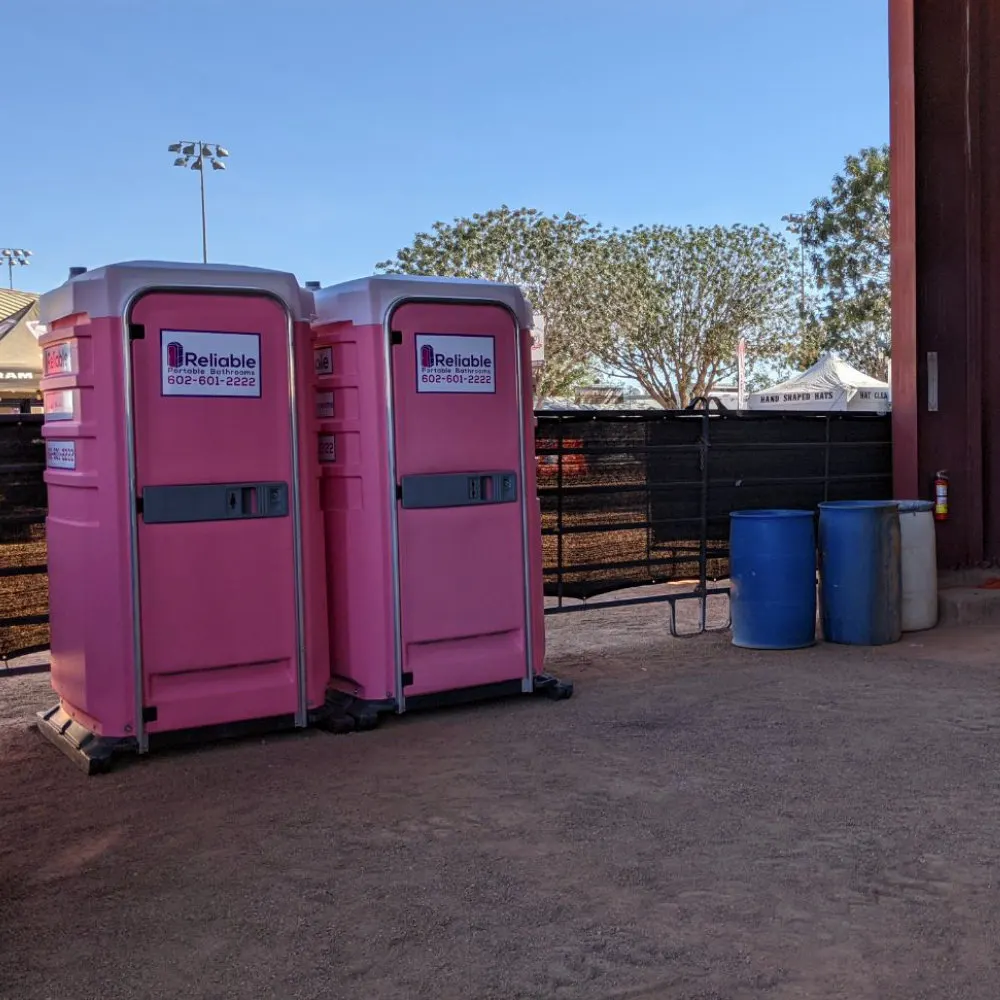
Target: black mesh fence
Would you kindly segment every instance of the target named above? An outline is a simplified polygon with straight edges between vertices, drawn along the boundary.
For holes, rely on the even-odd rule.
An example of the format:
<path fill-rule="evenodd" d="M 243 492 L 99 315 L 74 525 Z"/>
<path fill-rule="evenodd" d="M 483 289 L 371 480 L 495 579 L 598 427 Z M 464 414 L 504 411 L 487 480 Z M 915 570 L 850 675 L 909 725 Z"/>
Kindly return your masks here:
<path fill-rule="evenodd" d="M 545 593 L 549 597 L 584 598 L 641 585 L 720 580 L 728 576 L 728 514 L 733 510 L 760 508 L 814 508 L 822 500 L 890 498 L 892 482 L 890 418 L 864 414 L 795 414 L 652 411 L 634 412 L 611 411 L 543 412 L 537 414 L 536 449 L 542 521 Z M 40 416 L 0 416 L 0 660 L 48 648 L 48 583 L 46 575 L 44 453 Z"/>
<path fill-rule="evenodd" d="M 634 586 L 687 581 L 701 585 L 728 576 L 728 515 L 733 510 L 780 508 L 814 509 L 823 500 L 890 498 L 892 486 L 890 417 L 871 414 L 786 414 L 751 412 L 587 411 L 538 414 L 536 444 L 543 533 L 545 593 L 549 597 L 582 598 Z"/>
<path fill-rule="evenodd" d="M 43 479 L 45 462 L 44 445 L 41 437 L 42 417 L 38 415 L 0 415 L 0 661 L 14 656 L 47 649 L 49 640 L 48 619 L 48 582 L 46 574 L 46 548 L 44 526 L 46 511 L 46 489 Z"/>

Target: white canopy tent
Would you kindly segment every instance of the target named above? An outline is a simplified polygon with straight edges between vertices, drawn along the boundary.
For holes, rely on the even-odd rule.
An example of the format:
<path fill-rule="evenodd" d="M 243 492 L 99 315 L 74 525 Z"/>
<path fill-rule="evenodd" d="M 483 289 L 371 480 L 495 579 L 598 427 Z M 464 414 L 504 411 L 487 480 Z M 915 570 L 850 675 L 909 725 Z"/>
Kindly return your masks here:
<path fill-rule="evenodd" d="M 826 353 L 810 368 L 786 381 L 762 391 L 750 394 L 747 407 L 752 410 L 886 412 L 891 409 L 890 384 L 871 377 L 859 371 L 832 353 Z"/>
<path fill-rule="evenodd" d="M 536 410 L 552 411 L 562 411 L 601 410 L 601 406 L 594 404 L 579 403 L 571 399 L 555 397 L 546 397 L 536 402 L 535 407 Z"/>

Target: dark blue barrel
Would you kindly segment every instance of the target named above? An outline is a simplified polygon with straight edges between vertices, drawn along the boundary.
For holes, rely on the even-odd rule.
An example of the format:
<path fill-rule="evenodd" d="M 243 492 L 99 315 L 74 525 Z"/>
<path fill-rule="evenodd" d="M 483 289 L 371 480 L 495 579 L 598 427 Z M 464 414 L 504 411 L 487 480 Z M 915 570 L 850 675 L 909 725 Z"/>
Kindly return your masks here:
<path fill-rule="evenodd" d="M 901 638 L 902 617 L 901 552 L 898 510 L 896 501 L 841 501 L 820 503 L 819 538 L 820 560 L 820 599 L 823 636 L 828 642 L 873 646 L 896 642 Z"/>
<path fill-rule="evenodd" d="M 730 568 L 732 632 L 734 645 L 753 649 L 793 649 L 814 645 L 816 633 L 816 553 L 813 512 L 797 510 L 752 510 L 730 513 Z"/>

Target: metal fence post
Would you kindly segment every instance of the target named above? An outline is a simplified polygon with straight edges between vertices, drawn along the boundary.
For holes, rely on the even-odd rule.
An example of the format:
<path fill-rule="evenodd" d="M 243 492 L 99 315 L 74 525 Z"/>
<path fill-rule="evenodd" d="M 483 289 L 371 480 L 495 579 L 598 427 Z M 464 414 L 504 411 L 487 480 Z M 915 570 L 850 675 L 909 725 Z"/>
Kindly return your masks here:
<path fill-rule="evenodd" d="M 823 498 L 824 502 L 829 500 L 830 457 L 831 453 L 831 418 L 827 414 L 824 419 L 825 427 L 824 463 L 823 486 Z"/>
<path fill-rule="evenodd" d="M 698 584 L 700 611 L 700 631 L 704 631 L 706 626 L 707 606 L 707 580 L 708 520 L 710 477 L 710 429 L 711 415 L 706 404 L 702 417 L 702 424 L 700 440 L 701 481 L 700 502 L 699 576 Z"/>
<path fill-rule="evenodd" d="M 557 555 L 557 607 L 562 608 L 564 601 L 563 586 L 564 540 L 563 510 L 564 490 L 563 466 L 564 460 L 564 432 L 565 422 L 562 417 L 558 417 L 556 422 L 557 430 Z"/>

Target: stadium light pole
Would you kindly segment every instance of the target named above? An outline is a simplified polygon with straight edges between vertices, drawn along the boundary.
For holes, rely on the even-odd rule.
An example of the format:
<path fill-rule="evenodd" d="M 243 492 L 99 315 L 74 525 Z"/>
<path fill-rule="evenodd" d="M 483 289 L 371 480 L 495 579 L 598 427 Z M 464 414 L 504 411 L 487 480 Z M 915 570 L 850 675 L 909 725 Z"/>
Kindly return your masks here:
<path fill-rule="evenodd" d="M 203 262 L 207 264 L 207 229 L 204 174 L 206 161 L 214 171 L 227 169 L 224 159 L 229 157 L 229 151 L 217 143 L 211 143 L 198 140 L 192 141 L 183 140 L 168 145 L 168 151 L 175 154 L 174 166 L 194 170 L 199 173 L 200 183 Z"/>
<path fill-rule="evenodd" d="M 29 259 L 32 255 L 32 251 L 21 248 L 2 248 L 0 251 L 0 257 L 8 267 L 9 289 L 13 290 L 13 268 L 15 264 L 22 266 L 26 266 L 30 263 Z"/>

